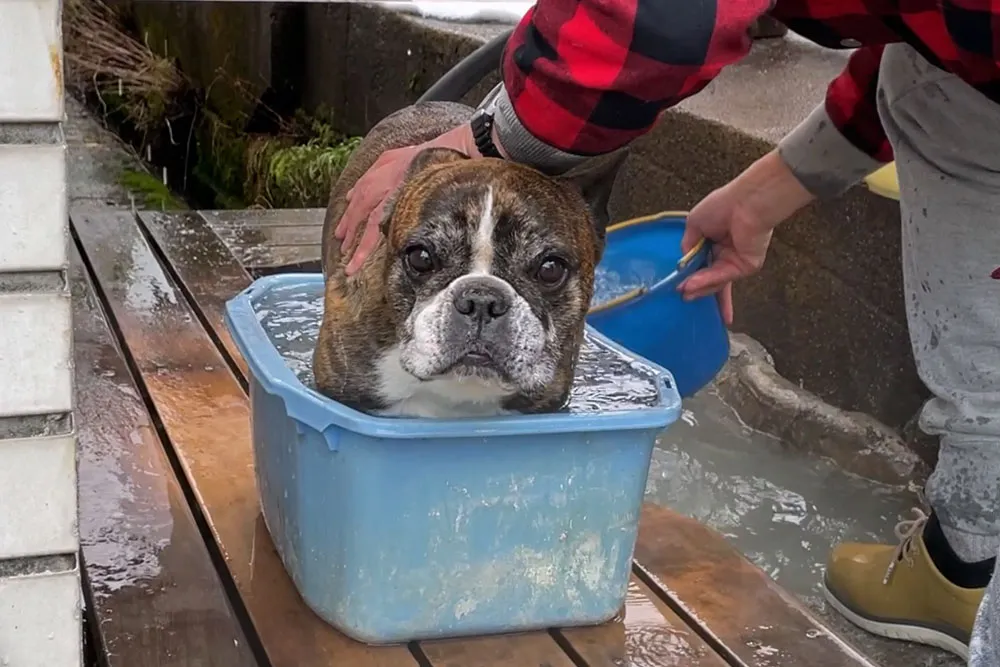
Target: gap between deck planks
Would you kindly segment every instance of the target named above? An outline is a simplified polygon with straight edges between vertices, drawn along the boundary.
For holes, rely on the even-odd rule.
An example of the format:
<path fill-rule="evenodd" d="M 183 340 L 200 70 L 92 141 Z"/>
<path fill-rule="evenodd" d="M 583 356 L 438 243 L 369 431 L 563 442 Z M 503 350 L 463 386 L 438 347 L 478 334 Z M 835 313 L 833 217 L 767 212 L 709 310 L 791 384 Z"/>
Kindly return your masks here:
<path fill-rule="evenodd" d="M 245 539 L 246 524 L 238 525 L 237 515 L 256 517 L 257 509 L 251 469 L 245 395 L 235 396 L 240 389 L 231 374 L 221 367 L 219 354 L 213 350 L 207 335 L 194 325 L 189 308 L 178 299 L 171 280 L 163 275 L 132 220 L 125 214 L 112 221 L 73 216 L 88 249 L 100 256 L 102 244 L 118 244 L 119 249 L 99 262 L 92 260 L 100 277 L 99 264 L 105 266 L 101 281 L 108 293 L 118 295 L 112 302 L 117 318 L 133 324 L 122 329 L 138 363 L 145 359 L 148 369 L 142 372 L 160 414 L 173 414 L 173 424 L 163 421 L 216 533 L 269 653 L 279 652 L 282 638 L 261 628 L 261 617 L 275 619 L 262 608 L 255 613 L 256 592 L 241 560 L 253 553 L 253 541 Z M 783 665 L 804 664 L 828 666 L 870 664 L 825 630 L 768 579 L 765 574 L 741 558 L 716 534 L 692 521 L 688 537 L 697 538 L 677 551 L 661 553 L 657 549 L 647 555 L 667 561 L 651 567 L 642 555 L 647 580 L 672 589 L 671 607 L 701 620 L 711 629 L 705 633 L 715 643 L 725 645 L 734 665 Z M 191 213 L 177 216 L 143 214 L 163 253 L 176 262 L 174 268 L 211 327 L 216 328 L 224 299 L 236 292 L 219 293 L 223 281 L 241 276 L 245 284 L 248 276 L 210 231 L 200 217 Z M 183 414 L 189 403 L 207 399 L 211 395 L 220 395 L 225 398 L 224 424 L 234 430 L 229 445 L 241 455 L 245 480 L 229 489 L 228 499 L 217 489 L 226 463 L 239 464 L 240 457 L 227 452 L 227 461 L 211 461 L 212 448 L 200 440 L 190 417 L 206 426 L 214 424 L 214 416 L 199 414 L 198 405 L 191 405 L 193 415 Z M 492 664 L 486 646 L 502 644 L 506 653 L 514 649 L 517 636 L 423 644 L 439 660 L 434 666 L 473 664 L 460 657 L 475 654 L 479 659 L 474 664 Z M 644 513 L 638 555 L 649 538 L 686 522 L 670 511 L 646 509 Z M 635 646 L 650 646 L 625 639 L 621 653 L 636 659 L 638 664 L 658 665 L 692 664 L 690 657 L 678 664 L 678 655 L 648 656 L 640 661 Z M 282 598 L 288 597 L 290 586 L 282 570 L 265 534 L 258 544 L 266 554 L 271 579 L 283 579 Z M 613 626 L 559 632 L 554 635 L 569 643 L 578 656 L 586 657 L 584 639 L 572 639 L 573 633 L 606 632 Z M 720 568 L 740 572 L 738 589 L 719 594 Z M 356 660 L 351 652 L 362 650 L 349 641 L 338 658 L 351 658 L 351 664 L 409 664 L 374 662 L 370 652 Z M 219 260 L 210 272 L 199 268 L 205 251 L 214 244 Z M 724 599 L 726 604 L 700 608 L 703 586 L 713 590 L 716 598 Z M 670 624 L 671 610 L 660 614 L 662 627 L 672 627 L 674 636 L 688 632 L 679 622 Z M 129 291 L 162 296 L 144 303 L 128 302 Z M 120 275 L 123 266 L 131 263 L 133 269 L 125 273 L 144 279 L 146 284 L 132 284 Z M 707 543 L 714 545 L 717 558 L 705 560 L 699 547 Z M 205 240 L 198 254 L 184 251 L 199 234 Z M 187 370 L 183 383 L 156 378 Z M 226 344 L 221 325 L 216 331 L 225 348 L 238 358 L 230 343 Z M 156 337 L 155 311 L 167 333 Z M 700 645 L 690 634 L 684 640 L 697 654 Z M 773 617 L 754 613 L 763 600 Z M 624 635 L 638 636 L 626 617 Z M 197 366 L 207 360 L 214 361 L 220 368 L 204 366 L 203 373 Z M 450 647 L 455 662 L 436 651 Z M 600 657 L 588 657 L 592 664 L 615 664 L 606 653 L 608 661 L 592 662 Z M 531 641 L 539 642 L 548 636 L 536 633 Z M 384 658 L 390 649 L 379 649 L 374 652 Z M 294 664 L 311 664 L 298 655 Z M 241 506 L 240 514 L 231 510 L 232 503 Z M 291 602 L 285 601 L 286 612 L 293 613 Z M 292 599 L 302 608 L 297 595 L 290 591 Z M 791 634 L 775 631 L 788 626 Z M 251 573 L 265 569 L 255 565 Z M 559 652 L 553 660 L 564 660 Z M 676 556 L 687 548 L 685 557 Z M 189 396 L 185 404 L 180 395 Z"/>
<path fill-rule="evenodd" d="M 107 667 L 185 667 L 193 665 L 252 667 L 257 665 L 181 489 L 160 442 L 126 362 L 115 342 L 76 248 L 72 244 L 69 278 L 72 289 L 80 509 L 80 536 L 87 605 L 94 622 L 94 635 Z"/>
<path fill-rule="evenodd" d="M 288 226 L 303 227 L 307 226 L 322 227 L 326 208 L 262 209 L 258 208 L 243 210 L 221 209 L 200 211 L 211 227 L 217 231 L 216 226 L 221 225 L 225 227 L 245 228 L 290 227 Z"/>

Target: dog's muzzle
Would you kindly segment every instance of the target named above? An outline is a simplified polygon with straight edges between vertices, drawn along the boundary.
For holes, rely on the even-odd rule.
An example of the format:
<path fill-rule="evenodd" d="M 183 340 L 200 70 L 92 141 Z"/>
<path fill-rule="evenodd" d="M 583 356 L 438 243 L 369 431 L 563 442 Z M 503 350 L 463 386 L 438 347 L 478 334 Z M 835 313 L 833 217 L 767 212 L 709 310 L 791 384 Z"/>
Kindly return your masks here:
<path fill-rule="evenodd" d="M 452 305 L 447 326 L 447 338 L 449 345 L 455 352 L 456 362 L 474 366 L 491 366 L 499 364 L 510 354 L 514 333 L 511 323 L 511 311 L 516 294 L 509 284 L 491 276 L 476 276 L 462 278 L 453 285 L 451 297 Z"/>

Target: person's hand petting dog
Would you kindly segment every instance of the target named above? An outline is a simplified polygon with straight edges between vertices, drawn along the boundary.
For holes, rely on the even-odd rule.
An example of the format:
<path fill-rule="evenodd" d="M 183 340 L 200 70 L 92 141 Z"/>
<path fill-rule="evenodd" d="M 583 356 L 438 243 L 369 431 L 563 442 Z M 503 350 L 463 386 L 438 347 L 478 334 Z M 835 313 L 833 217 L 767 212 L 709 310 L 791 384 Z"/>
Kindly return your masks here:
<path fill-rule="evenodd" d="M 430 147 L 451 148 L 471 157 L 482 157 L 476 147 L 470 125 L 463 125 L 423 144 L 385 151 L 347 194 L 348 206 L 335 231 L 336 238 L 342 241 L 342 247 L 350 249 L 357 234 L 362 233 L 361 238 L 352 255 L 346 270 L 347 275 L 352 275 L 359 270 L 378 243 L 379 227 L 386 200 L 400 185 L 406 172 L 414 158 L 420 151 Z"/>

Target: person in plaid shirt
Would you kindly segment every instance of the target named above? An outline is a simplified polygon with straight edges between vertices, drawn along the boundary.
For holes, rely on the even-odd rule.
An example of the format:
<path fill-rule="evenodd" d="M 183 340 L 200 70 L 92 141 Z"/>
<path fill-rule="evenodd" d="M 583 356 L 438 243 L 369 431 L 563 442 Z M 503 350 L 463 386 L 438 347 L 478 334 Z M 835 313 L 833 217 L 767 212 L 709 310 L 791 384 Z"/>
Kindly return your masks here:
<path fill-rule="evenodd" d="M 732 319 L 731 283 L 760 269 L 774 228 L 810 202 L 838 196 L 884 163 L 895 159 L 901 194 L 904 282 L 911 339 L 918 370 L 933 395 L 921 413 L 922 430 L 940 437 L 939 461 L 925 488 L 931 510 L 897 526 L 900 545 L 841 544 L 831 553 L 824 582 L 829 602 L 855 624 L 880 635 L 935 645 L 968 658 L 974 667 L 1000 666 L 1000 577 L 994 574 L 1000 542 L 1000 284 L 991 276 L 1000 262 L 1000 0 L 901 0 L 884 4 L 863 0 L 759 0 L 539 0 L 514 30 L 502 62 L 503 82 L 484 101 L 472 121 L 424 145 L 388 151 L 357 184 L 336 234 L 342 239 L 364 234 L 347 271 L 356 271 L 377 239 L 383 201 L 399 183 L 414 154 L 429 146 L 447 146 L 473 156 L 503 157 L 555 174 L 621 148 L 650 130 L 661 112 L 703 89 L 724 67 L 743 58 L 750 49 L 749 26 L 767 12 L 793 30 L 823 46 L 855 49 L 844 72 L 830 84 L 824 100 L 778 147 L 704 199 L 690 213 L 683 245 L 686 250 L 704 236 L 715 241 L 716 260 L 679 287 L 687 299 L 718 293 L 725 318 Z"/>

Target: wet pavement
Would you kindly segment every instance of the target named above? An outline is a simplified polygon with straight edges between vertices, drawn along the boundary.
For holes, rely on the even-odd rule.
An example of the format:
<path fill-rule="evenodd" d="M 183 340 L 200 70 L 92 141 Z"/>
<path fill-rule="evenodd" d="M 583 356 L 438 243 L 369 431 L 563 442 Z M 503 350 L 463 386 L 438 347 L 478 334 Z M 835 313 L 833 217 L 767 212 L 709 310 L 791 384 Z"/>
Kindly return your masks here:
<path fill-rule="evenodd" d="M 826 555 L 831 546 L 842 539 L 893 540 L 893 526 L 916 502 L 912 490 L 876 484 L 847 474 L 834 465 L 804 453 L 809 448 L 789 447 L 771 437 L 748 428 L 709 388 L 685 403 L 684 417 L 661 437 L 653 459 L 646 497 L 712 526 L 791 592 L 800 596 L 844 636 L 881 665 L 905 667 L 945 667 L 962 663 L 939 652 L 871 637 L 855 630 L 834 614 L 826 613 L 817 588 Z M 136 165 L 136 160 L 73 100 L 67 104 L 71 201 L 125 205 L 129 197 L 116 182 L 123 165 Z"/>
<path fill-rule="evenodd" d="M 879 484 L 846 473 L 833 464 L 747 427 L 710 387 L 686 402 L 682 418 L 662 435 L 655 450 L 646 491 L 648 499 L 696 519 L 717 530 L 786 589 L 800 597 L 837 631 L 877 662 L 888 667 L 948 667 L 962 665 L 961 661 L 937 650 L 876 638 L 852 627 L 838 615 L 826 609 L 819 586 L 830 547 L 843 540 L 895 542 L 893 528 L 917 503 L 916 493 L 910 489 Z"/>

